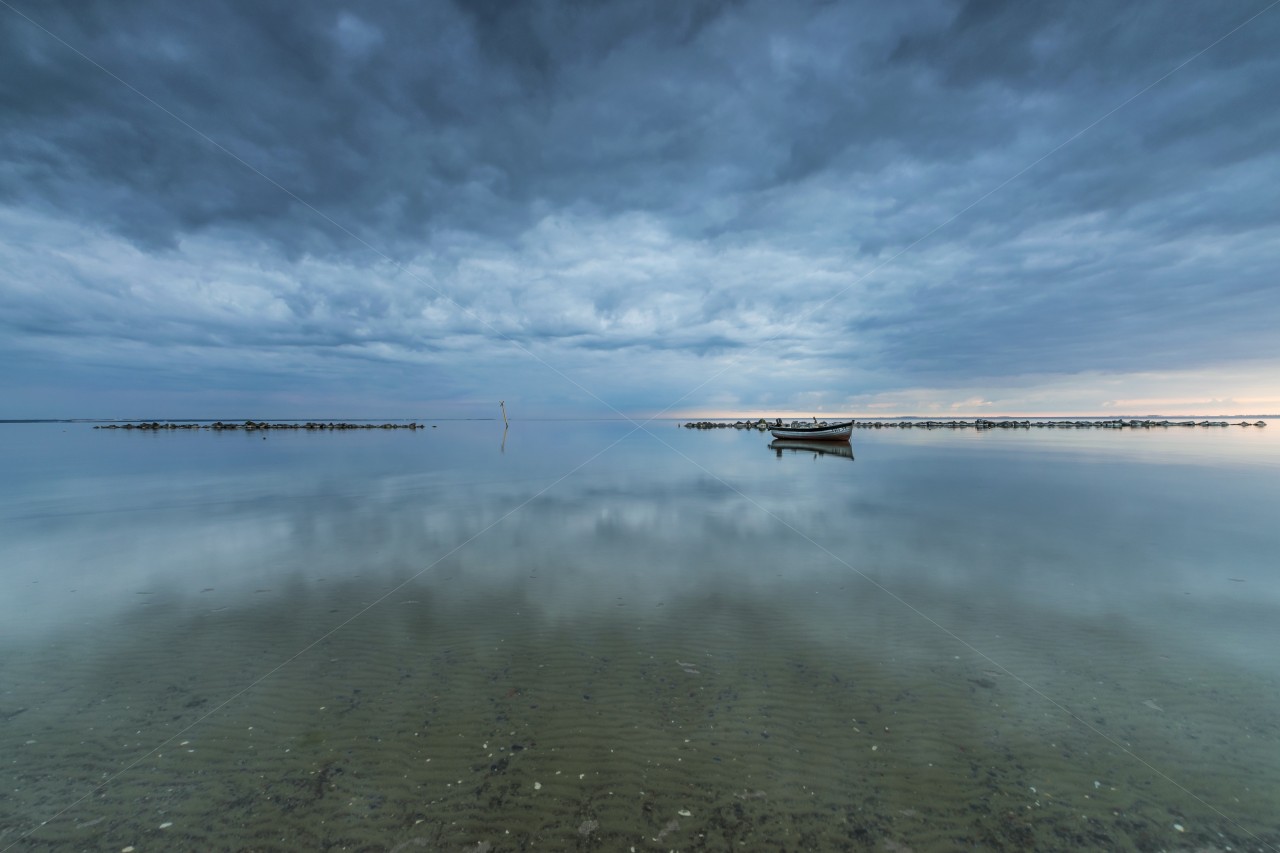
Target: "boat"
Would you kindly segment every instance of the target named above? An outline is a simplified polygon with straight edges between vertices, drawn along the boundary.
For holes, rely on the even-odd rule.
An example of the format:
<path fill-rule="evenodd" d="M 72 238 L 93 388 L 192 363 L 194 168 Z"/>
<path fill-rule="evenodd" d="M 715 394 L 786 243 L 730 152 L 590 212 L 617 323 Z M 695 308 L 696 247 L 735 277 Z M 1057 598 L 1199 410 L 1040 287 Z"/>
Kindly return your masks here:
<path fill-rule="evenodd" d="M 786 439 L 776 439 L 769 444 L 770 449 L 774 450 L 778 458 L 783 457 L 783 451 L 800 454 L 812 454 L 814 458 L 821 456 L 830 456 L 836 458 L 854 459 L 852 448 L 847 442 L 835 441 L 810 441 Z"/>
<path fill-rule="evenodd" d="M 771 428 L 770 433 L 777 439 L 791 439 L 807 441 L 848 441 L 852 432 L 854 420 L 832 424 L 819 424 L 807 425 L 795 424 L 788 426 L 779 425 Z"/>

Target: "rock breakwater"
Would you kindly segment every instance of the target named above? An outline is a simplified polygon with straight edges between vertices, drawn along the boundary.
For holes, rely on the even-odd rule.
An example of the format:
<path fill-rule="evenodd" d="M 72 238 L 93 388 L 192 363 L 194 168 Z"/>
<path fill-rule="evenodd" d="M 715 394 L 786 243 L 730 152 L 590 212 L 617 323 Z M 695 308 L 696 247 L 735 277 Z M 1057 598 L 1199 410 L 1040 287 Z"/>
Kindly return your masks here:
<path fill-rule="evenodd" d="M 188 430 L 235 431 L 300 430 L 319 431 L 330 430 L 370 430 L 374 429 L 389 430 L 411 430 L 426 429 L 425 425 L 414 422 L 405 424 L 393 423 L 305 422 L 279 422 L 275 423 L 247 420 L 242 423 L 218 421 L 206 424 L 199 423 L 149 422 L 97 425 L 93 429 L 113 429 L 155 431 Z"/>
<path fill-rule="evenodd" d="M 1153 420 L 1147 419 L 1081 420 L 999 420 L 975 419 L 962 420 L 854 421 L 854 428 L 871 429 L 891 428 L 904 429 L 1047 429 L 1153 429 L 1199 427 L 1266 427 L 1264 420 L 1235 422 L 1213 420 Z M 771 421 L 764 419 L 752 421 L 693 421 L 682 424 L 687 429 L 755 429 L 761 431 L 784 426 L 828 426 L 828 421 L 797 421 L 786 423 L 776 417 Z"/>

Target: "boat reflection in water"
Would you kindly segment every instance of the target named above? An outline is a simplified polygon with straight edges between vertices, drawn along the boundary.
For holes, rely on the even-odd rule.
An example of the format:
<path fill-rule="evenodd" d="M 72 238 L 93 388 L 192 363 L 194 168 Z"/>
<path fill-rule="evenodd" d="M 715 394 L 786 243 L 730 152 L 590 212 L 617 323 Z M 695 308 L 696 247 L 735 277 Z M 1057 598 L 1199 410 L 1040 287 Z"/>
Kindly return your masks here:
<path fill-rule="evenodd" d="M 846 442 L 820 441 L 811 441 L 791 439 L 775 439 L 768 446 L 775 451 L 778 458 L 782 457 L 784 451 L 810 453 L 814 454 L 814 458 L 821 456 L 841 457 L 852 461 L 854 457 L 851 446 Z"/>

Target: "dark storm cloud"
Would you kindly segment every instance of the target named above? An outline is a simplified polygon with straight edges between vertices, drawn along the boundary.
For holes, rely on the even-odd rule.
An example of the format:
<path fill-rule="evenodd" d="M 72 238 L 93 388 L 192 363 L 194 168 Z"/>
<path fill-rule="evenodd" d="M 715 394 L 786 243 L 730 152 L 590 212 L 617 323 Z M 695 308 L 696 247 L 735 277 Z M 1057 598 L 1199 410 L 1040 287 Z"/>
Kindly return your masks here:
<path fill-rule="evenodd" d="M 656 210 L 696 228 L 709 226 L 697 210 L 706 193 L 752 192 L 831 170 L 869 173 L 904 158 L 960 164 L 1038 124 L 1064 134 L 1098 109 L 1091 99 L 1065 104 L 1066 114 L 1040 116 L 1002 90 L 1052 91 L 1065 84 L 1100 93 L 1120 81 L 1135 86 L 1202 43 L 1205 27 L 1235 22 L 1199 6 L 1179 30 L 1154 8 L 1129 25 L 1150 35 L 1136 46 L 1111 33 L 1126 21 L 1107 21 L 1104 7 L 1077 3 L 1061 13 L 1040 4 L 972 5 L 933 14 L 937 24 L 899 35 L 869 7 L 740 8 L 723 4 L 382 4 L 350 9 L 334 4 L 205 4 L 197 17 L 169 3 L 89 4 L 25 6 L 33 18 L 285 188 L 384 251 L 450 226 L 504 233 L 549 207 L 582 204 L 593 210 Z M 40 199 L 106 220 L 131 239 L 169 246 L 182 234 L 222 225 L 250 229 L 301 252 L 355 247 L 338 229 L 10 12 L 4 26 L 4 159 L 11 164 L 0 187 L 7 198 Z M 1212 123 L 1247 117 L 1248 102 L 1224 104 Z M 1085 189 L 1069 198 L 1104 206 Z M 1174 125 L 1154 132 L 1187 133 Z"/>
<path fill-rule="evenodd" d="M 1280 81 L 1280 13 L 1261 3 L 647 3 L 615 2 L 300 3 L 22 2 L 0 9 L 0 204 L 6 225 L 0 323 L 14 352 L 74 351 L 79 340 L 127 362 L 131 346 L 184 348 L 190 363 L 223 362 L 229 350 L 273 354 L 296 371 L 310 358 L 445 367 L 477 348 L 513 355 L 505 339 L 567 364 L 580 352 L 599 359 L 653 358 L 662 369 L 628 368 L 618 402 L 675 395 L 703 359 L 834 351 L 867 387 L 962 383 L 967 377 L 1187 368 L 1251 358 L 1280 315 L 1272 274 L 1277 258 L 1280 113 L 1272 95 Z M 806 373 L 832 390 L 855 380 L 835 364 Z"/>
<path fill-rule="evenodd" d="M 641 115 L 634 123 L 626 116 L 640 104 L 609 106 L 564 81 L 577 74 L 589 75 L 610 52 L 638 39 L 652 52 L 676 51 L 718 14 L 719 4 L 619 8 L 510 4 L 390 4 L 347 9 L 337 4 L 209 4 L 198 12 L 163 3 L 28 5 L 23 12 L 342 227 L 331 224 L 12 12 L 3 21 L 4 174 L 0 189 L 8 199 L 27 202 L 37 199 L 99 218 L 142 245 L 169 246 L 183 234 L 219 226 L 246 228 L 299 252 L 357 248 L 341 231 L 349 228 L 382 250 L 397 248 L 398 239 L 422 239 L 435 227 L 500 231 L 526 222 L 534 206 L 583 200 L 607 206 L 615 192 L 603 190 L 598 172 L 607 159 L 610 184 L 644 194 L 637 181 L 618 180 L 614 168 L 644 169 L 678 151 L 680 144 L 626 139 L 649 121 L 657 134 L 681 115 Z"/>

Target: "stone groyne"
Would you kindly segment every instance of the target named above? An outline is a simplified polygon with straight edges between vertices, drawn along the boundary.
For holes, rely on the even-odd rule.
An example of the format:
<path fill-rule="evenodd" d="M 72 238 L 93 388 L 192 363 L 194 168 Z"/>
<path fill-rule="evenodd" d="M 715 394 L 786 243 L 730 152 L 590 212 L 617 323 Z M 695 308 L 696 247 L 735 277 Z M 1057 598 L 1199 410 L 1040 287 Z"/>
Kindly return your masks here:
<path fill-rule="evenodd" d="M 1042 429 L 1046 428 L 1067 429 L 1150 429 L 1196 427 L 1266 427 L 1265 421 L 1259 420 L 1254 422 L 1242 421 L 1234 424 L 1228 421 L 1206 420 L 1147 420 L 1131 419 L 1095 420 L 1000 420 L 976 419 L 963 420 L 854 421 L 854 428 L 873 429 L 889 428 L 908 429 Z M 751 421 L 692 421 L 682 424 L 686 429 L 755 429 L 761 431 L 784 426 L 824 426 L 845 421 L 797 421 L 787 422 L 777 418 L 771 421 L 766 419 Z"/>
<path fill-rule="evenodd" d="M 150 422 L 98 425 L 93 429 L 113 429 L 155 431 L 186 430 L 241 431 L 289 430 L 369 430 L 373 429 L 392 430 L 406 429 L 411 430 L 426 429 L 425 425 L 414 422 L 406 424 L 389 423 L 305 422 L 270 423 L 249 420 L 242 422 L 216 422 L 205 424 L 196 423 Z"/>

